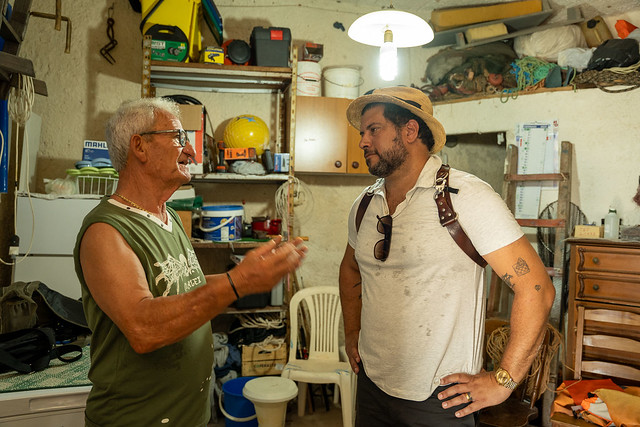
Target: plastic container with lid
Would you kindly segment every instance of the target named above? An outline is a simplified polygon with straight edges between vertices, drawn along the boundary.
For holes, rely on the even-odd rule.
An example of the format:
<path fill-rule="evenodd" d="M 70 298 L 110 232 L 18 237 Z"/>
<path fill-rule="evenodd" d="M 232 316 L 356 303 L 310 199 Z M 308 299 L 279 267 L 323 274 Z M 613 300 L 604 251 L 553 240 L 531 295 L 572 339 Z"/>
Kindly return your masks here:
<path fill-rule="evenodd" d="M 612 207 L 609 207 L 609 211 L 605 217 L 604 226 L 604 238 L 609 239 L 619 239 L 619 220 L 616 209 Z"/>

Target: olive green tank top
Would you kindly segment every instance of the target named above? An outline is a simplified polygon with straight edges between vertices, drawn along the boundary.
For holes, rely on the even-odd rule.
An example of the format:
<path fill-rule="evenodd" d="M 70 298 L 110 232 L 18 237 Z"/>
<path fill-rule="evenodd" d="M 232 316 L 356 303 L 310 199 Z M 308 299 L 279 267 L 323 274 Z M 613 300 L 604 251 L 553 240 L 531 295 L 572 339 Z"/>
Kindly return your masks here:
<path fill-rule="evenodd" d="M 86 426 L 205 426 L 210 419 L 209 388 L 212 373 L 213 347 L 211 327 L 209 321 L 183 340 L 146 354 L 138 354 L 133 350 L 125 336 L 95 302 L 85 282 L 78 255 L 80 243 L 85 232 L 91 224 L 99 222 L 111 225 L 123 236 L 139 260 L 146 274 L 149 289 L 155 298 L 184 293 L 205 284 L 205 278 L 190 242 L 175 211 L 168 207 L 169 223 L 164 224 L 151 215 L 114 202 L 105 197 L 86 217 L 79 232 L 74 252 L 76 272 L 81 282 L 83 305 L 88 324 L 92 331 L 91 344 L 91 365 L 89 376 L 93 386 L 88 398 L 85 414 Z"/>

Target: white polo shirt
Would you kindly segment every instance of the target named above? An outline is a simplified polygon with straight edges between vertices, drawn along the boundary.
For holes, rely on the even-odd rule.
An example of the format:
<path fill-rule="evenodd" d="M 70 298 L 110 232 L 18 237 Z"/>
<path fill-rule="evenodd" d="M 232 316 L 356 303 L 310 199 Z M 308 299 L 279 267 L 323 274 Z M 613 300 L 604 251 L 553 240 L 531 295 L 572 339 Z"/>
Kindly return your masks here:
<path fill-rule="evenodd" d="M 440 224 L 433 195 L 436 174 L 442 163 L 440 157 L 432 156 L 425 165 L 415 185 L 394 213 L 389 257 L 383 262 L 375 259 L 373 247 L 384 236 L 377 231 L 377 215 L 381 217 L 389 213 L 385 194 L 384 179 L 380 179 L 362 193 L 354 203 L 349 216 L 349 243 L 354 249 L 362 280 L 362 306 L 359 350 L 366 373 L 377 386 L 389 395 L 408 400 L 423 401 L 430 396 L 443 376 L 460 372 L 474 374 L 481 370 L 485 306 L 484 271 L 459 248 L 445 227 Z M 459 222 L 481 256 L 508 245 L 523 236 L 523 232 L 502 199 L 487 183 L 468 173 L 451 169 L 449 185 L 460 192 L 451 195 L 453 207 L 459 216 Z M 355 216 L 361 198 L 368 190 L 374 194 L 357 233 L 355 229 Z"/>

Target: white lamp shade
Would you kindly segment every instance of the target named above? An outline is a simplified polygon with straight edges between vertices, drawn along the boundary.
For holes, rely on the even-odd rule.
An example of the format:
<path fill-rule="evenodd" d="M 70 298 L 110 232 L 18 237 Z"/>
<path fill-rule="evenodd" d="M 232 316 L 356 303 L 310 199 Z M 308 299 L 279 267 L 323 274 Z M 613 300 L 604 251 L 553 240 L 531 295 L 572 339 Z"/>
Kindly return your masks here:
<path fill-rule="evenodd" d="M 360 43 L 375 46 L 381 46 L 384 42 L 384 34 L 386 30 L 391 30 L 393 34 L 393 42 L 398 48 L 420 46 L 429 43 L 434 37 L 433 31 L 427 22 L 415 15 L 405 12 L 393 10 L 384 10 L 370 13 L 362 16 L 352 23 L 348 31 L 348 36 L 352 39 Z"/>

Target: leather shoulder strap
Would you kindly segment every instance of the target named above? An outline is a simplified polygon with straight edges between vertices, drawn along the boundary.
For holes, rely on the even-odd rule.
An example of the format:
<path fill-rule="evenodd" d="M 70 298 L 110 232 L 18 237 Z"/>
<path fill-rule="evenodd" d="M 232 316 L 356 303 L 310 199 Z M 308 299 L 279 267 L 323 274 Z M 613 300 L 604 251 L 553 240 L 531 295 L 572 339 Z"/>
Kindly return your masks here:
<path fill-rule="evenodd" d="M 362 198 L 357 211 L 355 221 L 356 229 L 356 233 L 358 232 L 364 215 L 369 205 L 374 194 L 368 191 Z"/>
<path fill-rule="evenodd" d="M 444 163 L 436 174 L 436 191 L 434 198 L 437 205 L 439 218 L 441 225 L 447 229 L 458 246 L 475 262 L 481 267 L 485 267 L 487 263 L 477 251 L 468 237 L 458 222 L 458 216 L 453 208 L 450 197 L 450 192 L 458 192 L 449 187 L 449 173 L 450 167 Z"/>

